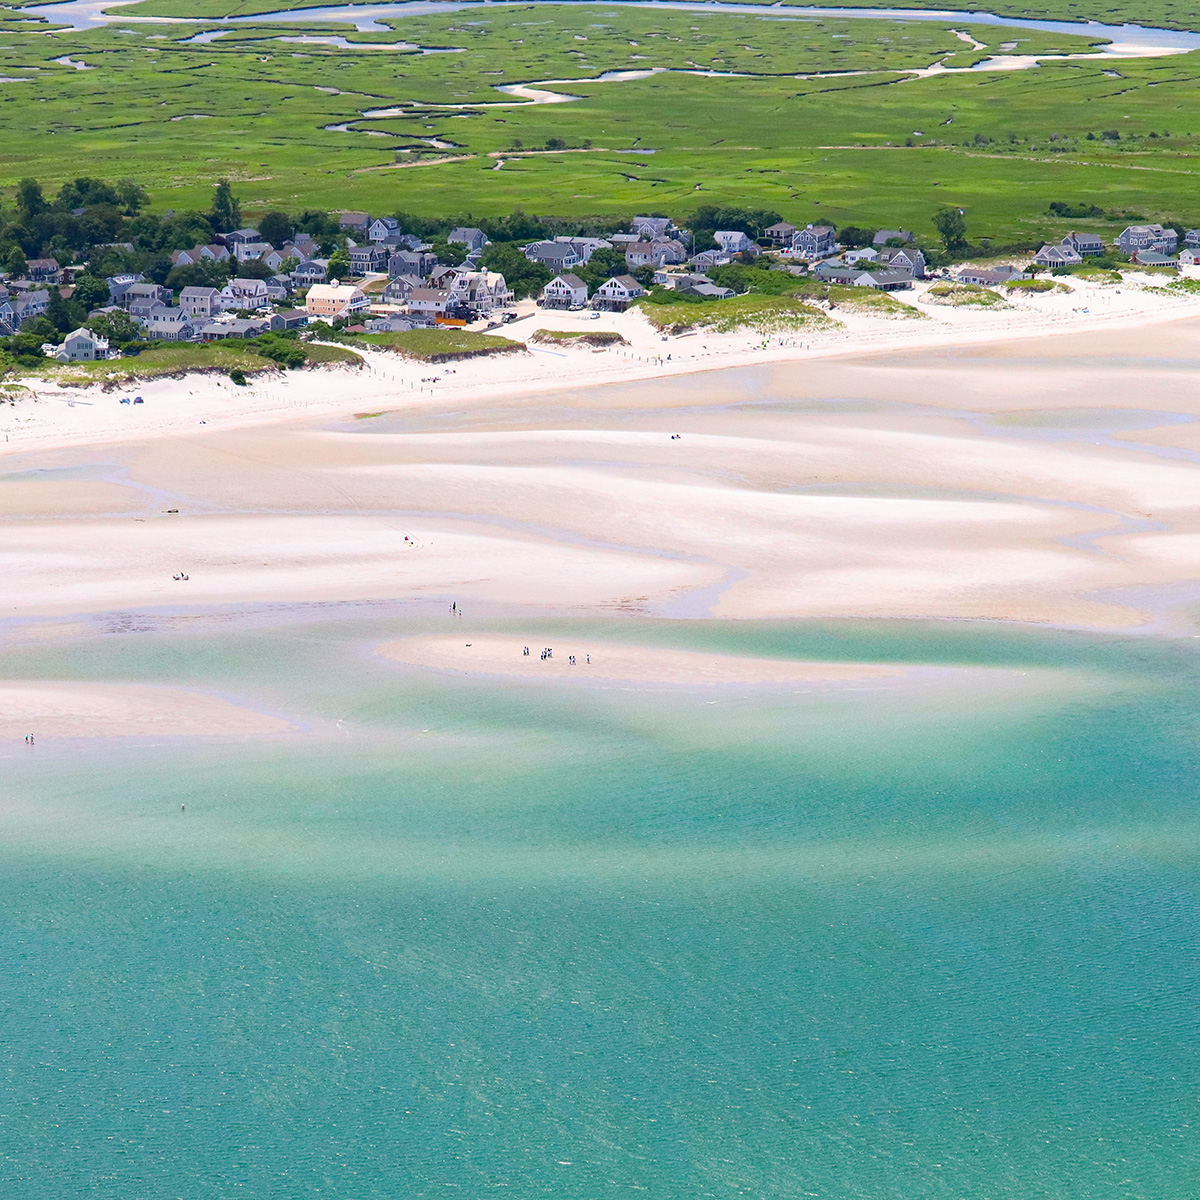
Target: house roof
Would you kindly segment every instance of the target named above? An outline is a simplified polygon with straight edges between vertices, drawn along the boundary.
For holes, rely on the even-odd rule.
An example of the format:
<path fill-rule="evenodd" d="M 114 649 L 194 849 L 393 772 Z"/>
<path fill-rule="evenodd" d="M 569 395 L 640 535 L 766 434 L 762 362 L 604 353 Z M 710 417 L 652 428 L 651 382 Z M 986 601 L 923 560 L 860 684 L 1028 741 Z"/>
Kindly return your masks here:
<path fill-rule="evenodd" d="M 309 299 L 348 300 L 354 298 L 356 293 L 361 295 L 360 289 L 351 284 L 314 284 L 308 291 Z"/>
<path fill-rule="evenodd" d="M 586 288 L 586 284 L 577 276 L 570 273 L 558 275 L 555 280 L 550 281 L 551 283 L 556 282 L 561 282 L 572 288 Z"/>

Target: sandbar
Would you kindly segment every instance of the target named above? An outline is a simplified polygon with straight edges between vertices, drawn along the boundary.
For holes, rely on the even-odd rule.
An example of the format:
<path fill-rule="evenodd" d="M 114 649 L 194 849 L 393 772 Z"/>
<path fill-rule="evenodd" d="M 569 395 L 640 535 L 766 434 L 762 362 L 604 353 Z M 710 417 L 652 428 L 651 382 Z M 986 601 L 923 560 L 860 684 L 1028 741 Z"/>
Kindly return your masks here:
<path fill-rule="evenodd" d="M 885 664 L 769 659 L 612 642 L 552 636 L 536 644 L 508 636 L 436 636 L 408 638 L 382 645 L 378 652 L 392 661 L 423 668 L 476 675 L 577 682 L 600 681 L 697 686 L 831 682 L 887 678 L 904 675 L 904 668 Z M 540 652 L 549 645 L 554 656 L 543 659 Z"/>
<path fill-rule="evenodd" d="M 181 737 L 265 735 L 285 732 L 292 728 L 285 720 L 231 703 L 221 697 L 174 688 L 149 685 L 66 681 L 0 681 L 0 741 L 10 741 L 31 735 L 36 739 L 75 738 L 177 736 Z"/>

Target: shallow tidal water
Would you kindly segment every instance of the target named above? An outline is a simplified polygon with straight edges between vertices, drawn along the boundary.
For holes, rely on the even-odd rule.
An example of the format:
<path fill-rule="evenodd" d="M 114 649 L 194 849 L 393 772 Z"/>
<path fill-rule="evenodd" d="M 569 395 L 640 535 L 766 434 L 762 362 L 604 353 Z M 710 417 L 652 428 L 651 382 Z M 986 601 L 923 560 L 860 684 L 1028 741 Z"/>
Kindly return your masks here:
<path fill-rule="evenodd" d="M 697 690 L 514 683 L 404 670 L 372 653 L 380 641 L 445 625 L 427 616 L 218 620 L 100 623 L 75 640 L 0 641 L 0 677 L 151 681 L 205 688 L 294 720 L 297 734 L 261 740 L 54 742 L 0 749 L 0 1193 L 45 1198 L 289 1198 L 719 1196 L 1001 1200 L 1093 1196 L 1191 1200 L 1200 1179 L 1197 901 L 1200 896 L 1200 640 L 1103 637 L 946 624 L 558 623 L 558 632 L 741 653 L 982 668 L 902 682 Z"/>

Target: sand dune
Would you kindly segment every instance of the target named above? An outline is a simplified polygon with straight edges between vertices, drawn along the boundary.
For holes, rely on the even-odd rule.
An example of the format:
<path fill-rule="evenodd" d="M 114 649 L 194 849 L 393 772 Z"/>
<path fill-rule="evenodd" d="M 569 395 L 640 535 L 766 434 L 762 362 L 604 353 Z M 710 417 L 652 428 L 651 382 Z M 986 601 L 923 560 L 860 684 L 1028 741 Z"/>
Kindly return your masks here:
<path fill-rule="evenodd" d="M 292 727 L 284 720 L 238 706 L 218 697 L 174 688 L 143 685 L 70 681 L 20 682 L 0 681 L 0 740 L 16 741 L 31 733 L 36 739 L 116 737 L 259 735 L 284 732 Z"/>

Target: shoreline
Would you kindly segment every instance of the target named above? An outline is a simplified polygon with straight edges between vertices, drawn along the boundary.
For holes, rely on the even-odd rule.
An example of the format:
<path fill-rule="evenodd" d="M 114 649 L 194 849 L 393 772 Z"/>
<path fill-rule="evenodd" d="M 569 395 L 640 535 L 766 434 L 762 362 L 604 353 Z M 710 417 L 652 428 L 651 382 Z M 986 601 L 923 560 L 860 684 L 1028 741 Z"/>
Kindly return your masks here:
<path fill-rule="evenodd" d="M 278 372 L 239 388 L 222 375 L 196 373 L 177 378 L 133 382 L 123 389 L 146 395 L 145 406 L 120 406 L 117 392 L 14 379 L 28 394 L 0 406 L 0 454 L 138 441 L 187 433 L 194 436 L 249 428 L 421 411 L 445 402 L 512 402 L 574 388 L 599 388 L 731 370 L 929 350 L 1004 344 L 1062 334 L 1097 332 L 1116 327 L 1124 330 L 1200 317 L 1200 295 L 1158 295 L 1137 284 L 1099 285 L 1072 279 L 1072 293 L 1023 295 L 997 311 L 935 306 L 921 302 L 927 285 L 903 300 L 923 318 L 879 317 L 837 308 L 838 328 L 761 332 L 659 334 L 637 310 L 591 320 L 574 313 L 537 311 L 497 331 L 527 344 L 527 353 L 436 364 L 356 347 L 365 362 L 362 368 L 323 367 L 301 372 Z M 617 349 L 553 348 L 527 342 L 537 330 L 565 327 L 587 332 L 620 332 L 630 344 Z M 1105 306 L 1102 311 L 1075 312 L 1082 301 Z"/>
<path fill-rule="evenodd" d="M 663 341 L 637 311 L 594 321 L 567 313 L 538 313 L 504 332 L 527 337 L 537 328 L 618 329 L 631 343 L 620 352 L 556 348 L 438 367 L 373 353 L 369 372 L 286 374 L 245 390 L 211 379 L 140 384 L 146 404 L 121 407 L 115 394 L 74 393 L 3 408 L 7 470 L 0 468 L 0 562 L 8 577 L 0 617 L 69 620 L 86 613 L 343 603 L 437 602 L 479 612 L 750 620 L 953 620 L 1120 632 L 1177 630 L 1200 574 L 1200 400 L 1188 385 L 1200 360 L 1200 297 L 1087 285 L 1072 293 L 1045 293 L 999 313 L 935 310 L 923 321 L 849 315 L 842 329 L 781 335 L 694 335 Z"/>

